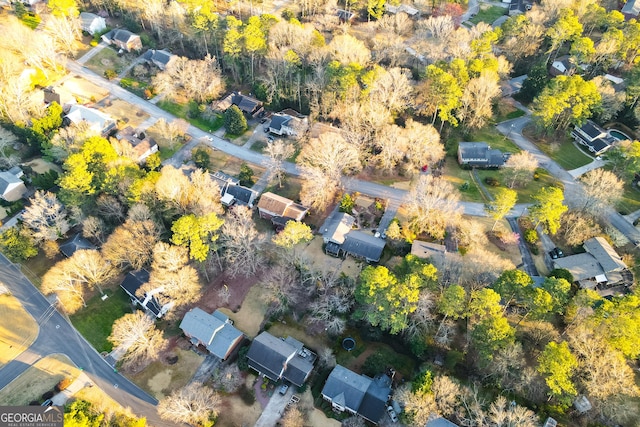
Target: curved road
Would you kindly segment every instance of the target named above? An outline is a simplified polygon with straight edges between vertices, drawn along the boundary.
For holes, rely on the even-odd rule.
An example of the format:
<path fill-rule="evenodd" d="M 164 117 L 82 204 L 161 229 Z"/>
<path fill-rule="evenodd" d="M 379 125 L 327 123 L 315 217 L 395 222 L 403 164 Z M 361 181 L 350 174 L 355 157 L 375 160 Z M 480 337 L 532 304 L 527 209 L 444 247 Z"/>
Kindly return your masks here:
<path fill-rule="evenodd" d="M 146 417 L 149 426 L 164 426 L 172 424 L 160 419 L 156 409 L 157 400 L 146 393 L 114 370 L 101 356 L 51 304 L 27 278 L 7 258 L 0 254 L 0 279 L 33 318 L 38 322 L 39 334 L 30 347 L 0 370 L 0 389 L 8 384 L 41 358 L 54 353 L 62 353 L 66 355 L 91 378 L 93 382 L 124 407 L 129 407 L 138 417 Z"/>

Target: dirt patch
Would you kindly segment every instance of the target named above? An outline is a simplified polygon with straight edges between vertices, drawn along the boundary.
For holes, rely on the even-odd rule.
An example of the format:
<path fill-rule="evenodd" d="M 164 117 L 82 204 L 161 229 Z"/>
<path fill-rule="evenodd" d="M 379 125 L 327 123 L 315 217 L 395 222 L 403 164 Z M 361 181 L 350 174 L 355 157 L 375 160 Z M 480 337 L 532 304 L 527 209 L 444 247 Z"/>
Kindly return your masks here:
<path fill-rule="evenodd" d="M 37 336 L 39 329 L 37 323 L 30 314 L 26 312 L 18 300 L 9 294 L 0 295 L 0 367 L 12 360 L 30 346 Z"/>
<path fill-rule="evenodd" d="M 168 395 L 173 391 L 186 385 L 191 379 L 196 371 L 203 361 L 203 357 L 191 351 L 174 348 L 171 353 L 178 356 L 178 361 L 170 366 L 167 362 L 166 357 L 162 357 L 161 360 L 153 362 L 141 371 L 136 373 L 125 373 L 126 376 L 146 391 L 155 397 L 160 399 Z"/>
<path fill-rule="evenodd" d="M 53 170 L 61 174 L 63 170 L 59 166 L 53 163 L 40 158 L 34 159 L 24 164 L 30 167 L 39 174 L 47 173 L 49 170 Z"/>
<path fill-rule="evenodd" d="M 323 348 L 330 348 L 332 344 L 331 342 L 327 341 L 327 334 L 325 333 L 311 335 L 306 332 L 303 326 L 306 322 L 300 322 L 284 321 L 274 322 L 268 332 L 277 337 L 285 337 L 290 336 L 304 343 L 305 346 L 316 352 L 320 351 Z"/>
<path fill-rule="evenodd" d="M 141 125 L 150 116 L 133 105 L 121 100 L 117 99 L 109 102 L 110 105 L 102 107 L 103 111 L 113 117 L 114 119 L 122 121 L 135 129 Z"/>
<path fill-rule="evenodd" d="M 320 410 L 314 407 L 314 400 L 310 389 L 308 389 L 299 397 L 301 398 L 299 403 L 301 407 L 307 409 L 308 421 L 308 425 L 315 427 L 341 427 L 341 422 L 335 419 L 327 418 L 325 414 Z"/>
<path fill-rule="evenodd" d="M 206 287 L 205 292 L 197 305 L 199 307 L 206 311 L 210 311 L 223 307 L 236 312 L 240 309 L 247 295 L 252 287 L 259 282 L 264 275 L 263 271 L 254 276 L 246 277 L 239 275 L 235 277 L 231 277 L 225 273 L 220 274 L 211 282 Z M 220 290 L 226 287 L 229 292 L 228 302 L 220 296 Z"/>
<path fill-rule="evenodd" d="M 60 354 L 54 354 L 41 359 L 23 373 L 0 391 L 0 405 L 5 406 L 13 406 L 26 405 L 31 401 L 40 400 L 43 393 L 53 389 L 56 384 L 62 379 L 66 377 L 76 379 L 81 372 L 66 355 Z"/>
<path fill-rule="evenodd" d="M 55 89 L 60 96 L 63 104 L 77 101 L 82 103 L 97 102 L 108 96 L 109 92 L 108 91 L 77 76 L 75 77 L 67 78 L 57 85 Z"/>
<path fill-rule="evenodd" d="M 216 427 L 226 427 L 249 426 L 255 425 L 262 412 L 262 407 L 257 398 L 252 405 L 248 405 L 236 394 L 232 395 L 225 395 L 222 400 L 220 414 L 216 423 Z M 252 375 L 248 375 L 245 379 L 245 387 L 252 391 L 256 377 Z"/>

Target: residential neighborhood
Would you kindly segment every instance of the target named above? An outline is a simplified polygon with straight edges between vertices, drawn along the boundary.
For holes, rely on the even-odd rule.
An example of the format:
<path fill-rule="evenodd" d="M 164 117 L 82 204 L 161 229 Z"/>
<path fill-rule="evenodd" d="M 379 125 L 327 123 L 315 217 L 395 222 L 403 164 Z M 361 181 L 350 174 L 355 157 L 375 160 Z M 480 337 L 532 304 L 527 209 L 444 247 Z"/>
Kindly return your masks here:
<path fill-rule="evenodd" d="M 637 0 L 421 0 L 350 2 L 155 0 L 32 0 L 0 3 L 0 295 L 0 420 L 16 408 L 71 426 L 318 427 L 406 426 L 411 427 L 631 426 L 640 424 L 640 295 L 637 284 L 640 235 L 640 30 Z"/>

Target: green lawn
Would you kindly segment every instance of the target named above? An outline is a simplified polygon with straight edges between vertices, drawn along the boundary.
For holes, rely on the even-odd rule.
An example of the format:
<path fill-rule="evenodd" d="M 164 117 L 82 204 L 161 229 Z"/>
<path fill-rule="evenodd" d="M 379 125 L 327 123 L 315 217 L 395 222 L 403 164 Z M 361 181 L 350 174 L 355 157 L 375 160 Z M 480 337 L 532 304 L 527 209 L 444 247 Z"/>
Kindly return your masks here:
<path fill-rule="evenodd" d="M 444 174 L 443 177 L 457 188 L 460 189 L 461 197 L 463 201 L 481 202 L 482 203 L 487 202 L 484 197 L 481 191 L 475 183 L 471 171 L 463 169 L 458 165 L 456 158 L 450 157 L 445 158 Z M 464 190 L 460 188 L 466 181 L 470 185 Z"/>
<path fill-rule="evenodd" d="M 101 295 L 98 294 L 88 301 L 86 307 L 70 317 L 73 325 L 99 352 L 106 351 L 111 351 L 113 345 L 106 339 L 111 333 L 113 322 L 127 313 L 131 313 L 129 297 L 119 288 L 114 291 L 110 290 L 104 291 L 109 297 L 102 302 Z"/>
<path fill-rule="evenodd" d="M 129 64 L 132 59 L 130 55 L 124 54 L 126 55 L 119 56 L 115 50 L 111 48 L 104 48 L 87 62 L 85 66 L 103 77 L 105 70 L 113 70 L 117 73 L 119 73 Z"/>
<path fill-rule="evenodd" d="M 517 203 L 533 203 L 532 195 L 538 192 L 541 188 L 559 185 L 559 182 L 544 169 L 539 167 L 537 171 L 538 179 L 532 180 L 524 187 L 520 188 L 515 188 L 518 194 L 518 198 Z M 485 184 L 485 188 L 492 194 L 495 194 L 500 187 L 505 188 L 501 172 L 498 170 L 478 170 L 478 176 L 483 182 L 488 177 L 494 177 L 500 181 L 501 185 L 497 187 L 492 187 Z"/>
<path fill-rule="evenodd" d="M 178 117 L 185 119 L 194 126 L 204 131 L 209 132 L 215 131 L 223 126 L 223 118 L 221 115 L 217 115 L 215 120 L 211 121 L 201 117 L 192 118 L 188 116 L 189 106 L 188 104 L 180 104 L 167 100 L 163 100 L 157 103 L 158 107 Z"/>
<path fill-rule="evenodd" d="M 491 24 L 497 19 L 501 16 L 505 15 L 507 10 L 503 7 L 497 6 L 493 6 L 483 9 L 481 8 L 477 14 L 472 19 L 468 20 L 474 24 L 478 24 L 480 22 L 485 22 Z"/>
<path fill-rule="evenodd" d="M 168 147 L 159 147 L 159 151 L 161 160 L 163 161 L 172 157 L 180 148 L 179 144 L 175 144 L 177 146 L 172 149 Z"/>
<path fill-rule="evenodd" d="M 558 144 L 537 144 L 538 147 L 562 167 L 567 170 L 572 170 L 590 163 L 594 160 L 585 154 L 570 141 L 564 141 Z"/>
<path fill-rule="evenodd" d="M 622 200 L 618 203 L 617 208 L 620 213 L 624 215 L 629 214 L 639 209 L 640 209 L 640 189 L 639 189 L 628 182 L 626 182 L 624 188 L 624 192 Z"/>

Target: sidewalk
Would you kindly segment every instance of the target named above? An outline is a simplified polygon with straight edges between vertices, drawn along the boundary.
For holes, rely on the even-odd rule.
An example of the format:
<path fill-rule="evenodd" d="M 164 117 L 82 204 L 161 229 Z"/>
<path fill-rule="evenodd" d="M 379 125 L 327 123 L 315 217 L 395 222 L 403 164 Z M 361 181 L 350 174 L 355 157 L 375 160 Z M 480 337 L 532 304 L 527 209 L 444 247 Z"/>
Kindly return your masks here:
<path fill-rule="evenodd" d="M 93 383 L 83 371 L 74 381 L 69 387 L 53 396 L 51 400 L 55 406 L 64 406 L 69 399 L 76 393 L 82 389 L 86 387 L 92 387 Z"/>
<path fill-rule="evenodd" d="M 96 46 L 76 61 L 78 62 L 78 63 L 83 65 L 96 55 L 106 47 L 109 45 L 103 41 Z"/>

